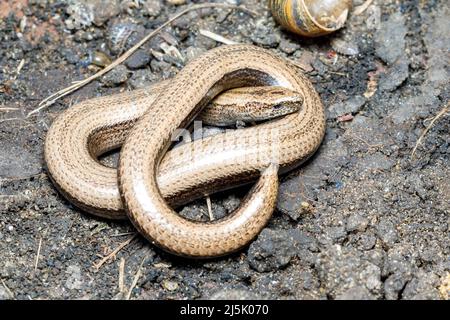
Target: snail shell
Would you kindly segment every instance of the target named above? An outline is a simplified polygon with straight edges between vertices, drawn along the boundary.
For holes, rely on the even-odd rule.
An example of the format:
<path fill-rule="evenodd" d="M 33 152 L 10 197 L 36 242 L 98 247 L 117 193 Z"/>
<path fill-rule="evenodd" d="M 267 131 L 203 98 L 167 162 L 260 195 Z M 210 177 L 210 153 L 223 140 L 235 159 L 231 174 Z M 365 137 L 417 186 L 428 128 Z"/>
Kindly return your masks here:
<path fill-rule="evenodd" d="M 350 10 L 352 6 L 352 0 L 269 0 L 269 7 L 274 17 L 282 26 L 291 31 L 298 34 L 309 37 L 314 37 L 324 35 L 335 31 L 341 28 L 347 19 Z"/>

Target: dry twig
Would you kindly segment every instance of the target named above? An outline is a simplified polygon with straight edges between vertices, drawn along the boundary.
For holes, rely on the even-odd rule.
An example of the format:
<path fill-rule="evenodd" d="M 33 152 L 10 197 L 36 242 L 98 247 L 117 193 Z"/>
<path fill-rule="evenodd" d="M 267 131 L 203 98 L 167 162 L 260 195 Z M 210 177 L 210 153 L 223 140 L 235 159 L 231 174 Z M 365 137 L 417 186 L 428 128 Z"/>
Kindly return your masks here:
<path fill-rule="evenodd" d="M 102 265 L 112 258 L 115 257 L 116 254 L 126 246 L 134 239 L 137 237 L 137 233 L 135 233 L 135 234 L 122 243 L 115 249 L 97 263 L 93 265 L 96 269 L 98 271 Z"/>
<path fill-rule="evenodd" d="M 228 39 L 222 36 L 207 30 L 201 29 L 199 31 L 200 34 L 217 42 L 219 42 L 228 45 L 237 44 L 239 43 L 229 39 Z"/>
<path fill-rule="evenodd" d="M 212 220 L 213 222 L 214 218 L 212 211 L 212 206 L 210 196 L 208 196 L 210 195 L 206 196 L 206 200 L 208 212 L 209 218 L 211 222 Z"/>
<path fill-rule="evenodd" d="M 149 255 L 145 255 L 136 273 L 131 286 L 130 287 L 128 293 L 126 297 L 126 300 L 128 300 L 131 298 L 132 290 L 135 288 L 140 277 L 142 272 L 142 267 L 144 263 L 148 256 Z"/>
<path fill-rule="evenodd" d="M 422 140 L 428 132 L 434 125 L 436 121 L 449 111 L 450 103 L 449 103 L 444 107 L 443 107 L 441 111 L 432 119 L 430 123 L 426 128 L 417 141 L 414 148 L 413 149 L 411 154 L 411 158 L 413 158 L 417 149 L 420 144 Z"/>
<path fill-rule="evenodd" d="M 121 258 L 119 265 L 119 292 L 122 293 L 125 291 L 124 282 L 124 277 L 125 263 L 125 259 L 123 258 Z"/>
<path fill-rule="evenodd" d="M 40 253 L 42 244 L 42 237 L 40 237 L 39 241 L 38 248 L 35 260 L 34 271 L 38 270 L 37 269 L 38 264 L 39 260 Z"/>

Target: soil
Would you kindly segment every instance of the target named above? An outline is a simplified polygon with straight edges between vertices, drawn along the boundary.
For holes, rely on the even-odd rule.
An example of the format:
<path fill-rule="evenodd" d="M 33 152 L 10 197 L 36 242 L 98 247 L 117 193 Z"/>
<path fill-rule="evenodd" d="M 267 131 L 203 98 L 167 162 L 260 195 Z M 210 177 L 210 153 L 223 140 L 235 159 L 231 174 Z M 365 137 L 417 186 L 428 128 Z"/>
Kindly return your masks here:
<path fill-rule="evenodd" d="M 450 287 L 449 231 L 450 203 L 450 112 L 445 112 L 432 124 L 432 120 L 449 102 L 450 10 L 448 1 L 375 1 L 360 15 L 351 15 L 343 29 L 328 36 L 308 40 L 286 32 L 272 19 L 265 0 L 226 1 L 244 5 L 258 13 L 253 18 L 246 13 L 221 9 L 206 9 L 185 15 L 145 45 L 122 66 L 34 115 L 26 116 L 41 100 L 74 81 L 83 79 L 100 69 L 97 65 L 112 60 L 175 13 L 197 1 L 175 6 L 164 0 L 120 1 L 49 1 L 16 0 L 0 2 L 0 299 L 218 299 L 222 298 L 301 299 L 448 299 Z M 129 222 L 113 222 L 94 217 L 74 207 L 59 194 L 49 179 L 43 159 L 43 146 L 47 130 L 57 115 L 83 99 L 134 89 L 175 75 L 186 62 L 205 51 L 221 44 L 200 34 L 202 28 L 234 41 L 264 47 L 301 65 L 322 98 L 327 114 L 327 134 L 318 152 L 306 165 L 282 177 L 277 208 L 270 222 L 255 241 L 238 253 L 219 259 L 197 261 L 175 257 L 160 250 L 137 234 Z M 235 208 L 248 188 L 212 195 L 212 208 L 216 218 L 225 215 Z M 205 199 L 201 199 L 181 209 L 183 216 L 204 220 L 208 219 Z M 101 259 L 122 245 L 115 256 L 100 265 Z M 413 155 L 412 151 L 421 135 L 431 125 Z"/>

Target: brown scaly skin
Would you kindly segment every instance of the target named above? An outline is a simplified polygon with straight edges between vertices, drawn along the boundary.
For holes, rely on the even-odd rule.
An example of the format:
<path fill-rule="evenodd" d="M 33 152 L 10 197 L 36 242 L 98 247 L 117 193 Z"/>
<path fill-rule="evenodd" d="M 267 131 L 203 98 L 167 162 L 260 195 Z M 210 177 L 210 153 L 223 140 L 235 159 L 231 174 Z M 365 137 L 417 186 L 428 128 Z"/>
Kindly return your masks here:
<path fill-rule="evenodd" d="M 86 211 L 102 217 L 114 219 L 127 219 L 119 194 L 116 169 L 105 167 L 96 160 L 97 156 L 110 150 L 120 147 L 137 119 L 145 112 L 170 81 L 164 81 L 147 88 L 83 101 L 62 113 L 53 123 L 47 135 L 45 147 L 45 156 L 51 178 L 63 195 L 76 205 Z M 270 119 L 299 111 L 303 101 L 303 96 L 289 89 L 275 86 L 248 87 L 229 90 L 218 96 L 202 111 L 200 118 L 205 123 L 215 125 L 228 125 L 236 123 L 236 120 L 247 121 L 257 121 Z M 173 205 L 179 205 L 204 195 L 185 195 L 179 197 L 176 190 L 172 190 L 169 184 L 161 190 L 165 198 Z M 165 162 L 165 171 L 170 172 L 172 167 L 179 166 L 180 157 L 187 149 L 187 145 L 179 149 L 176 156 Z M 175 195 L 169 198 L 169 194 Z M 183 182 L 178 183 L 181 187 Z"/>
<path fill-rule="evenodd" d="M 169 186 L 181 194 L 193 194 L 221 187 L 259 176 L 261 171 L 272 168 L 274 163 L 286 170 L 302 163 L 316 151 L 324 137 L 325 123 L 323 107 L 317 94 L 308 80 L 285 62 L 263 49 L 248 45 L 232 45 L 213 49 L 190 63 L 172 80 L 170 84 L 152 105 L 152 111 L 144 114 L 129 134 L 122 148 L 119 167 L 119 185 L 129 218 L 140 232 L 154 244 L 177 255 L 192 257 L 216 257 L 235 251 L 253 239 L 267 220 L 258 218 L 258 211 L 250 210 L 259 205 L 270 207 L 271 202 L 259 197 L 247 202 L 228 218 L 205 224 L 184 219 L 169 207 L 160 192 Z M 175 149 L 161 161 L 170 144 L 170 137 L 177 128 L 183 127 L 195 117 L 208 100 L 225 90 L 238 87 L 272 85 L 285 87 L 303 94 L 304 102 L 301 111 L 258 126 L 228 133 L 227 139 L 217 140 L 217 135 L 202 140 L 202 149 L 195 141 L 182 151 Z M 171 158 L 178 166 L 167 171 L 166 164 Z M 267 179 L 268 190 L 274 190 Z"/>

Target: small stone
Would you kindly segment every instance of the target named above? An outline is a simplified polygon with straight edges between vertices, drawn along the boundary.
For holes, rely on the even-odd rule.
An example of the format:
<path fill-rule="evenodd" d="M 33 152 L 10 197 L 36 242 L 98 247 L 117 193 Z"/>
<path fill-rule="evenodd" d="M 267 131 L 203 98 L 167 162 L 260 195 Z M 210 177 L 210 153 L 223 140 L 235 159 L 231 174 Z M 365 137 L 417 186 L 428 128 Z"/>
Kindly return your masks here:
<path fill-rule="evenodd" d="M 149 54 L 144 50 L 138 50 L 130 56 L 125 62 L 125 65 L 130 69 L 139 69 L 144 67 L 150 62 L 151 58 L 150 54 Z"/>
<path fill-rule="evenodd" d="M 337 296 L 335 300 L 374 300 L 375 298 L 367 289 L 362 286 L 355 286 L 350 288 L 343 293 Z"/>
<path fill-rule="evenodd" d="M 391 246 L 396 242 L 398 238 L 398 234 L 396 229 L 395 228 L 393 223 L 387 220 L 383 220 L 378 223 L 378 224 L 376 228 L 378 237 L 386 244 L 389 246 Z"/>
<path fill-rule="evenodd" d="M 345 226 L 335 226 L 337 227 L 333 227 L 327 228 L 326 232 L 327 236 L 331 238 L 335 244 L 337 242 L 342 242 L 345 238 L 347 234 L 346 229 L 345 231 Z"/>
<path fill-rule="evenodd" d="M 440 295 L 439 291 L 437 288 L 439 284 L 439 278 L 435 273 L 431 272 L 426 272 L 421 270 L 416 274 L 415 274 L 412 280 L 408 282 L 402 294 L 402 299 L 409 300 L 440 300 Z"/>
<path fill-rule="evenodd" d="M 70 29 L 79 29 L 87 26 L 91 26 L 93 22 L 97 27 L 102 25 L 111 18 L 119 14 L 120 10 L 119 0 L 74 0 L 66 9 L 67 14 L 70 16 L 65 22 L 66 26 Z"/>
<path fill-rule="evenodd" d="M 365 105 L 366 101 L 366 99 L 362 96 L 357 96 L 351 97 L 351 98 L 344 102 L 336 103 L 330 106 L 327 111 L 329 117 L 335 118 L 342 115 L 349 114 L 354 114 L 360 111 L 363 106 Z"/>
<path fill-rule="evenodd" d="M 380 76 L 379 85 L 380 90 L 385 91 L 393 91 L 398 87 L 408 78 L 409 74 L 409 62 L 405 59 L 400 59 L 394 63 L 392 67 L 385 73 Z"/>
<path fill-rule="evenodd" d="M 162 8 L 161 1 L 159 0 L 146 0 L 143 5 L 145 9 L 147 14 L 152 17 L 154 17 L 158 16 L 161 12 Z"/>
<path fill-rule="evenodd" d="M 277 33 L 273 32 L 273 30 L 272 29 L 261 25 L 261 26 L 255 28 L 253 32 L 250 37 L 251 37 L 251 39 L 254 43 L 265 47 L 269 47 L 273 48 L 277 47 L 281 40 L 281 36 Z"/>
<path fill-rule="evenodd" d="M 405 38 L 407 31 L 403 15 L 400 13 L 396 13 L 389 16 L 388 20 L 382 23 L 380 29 L 376 32 L 375 41 L 375 49 L 377 56 L 387 63 L 392 64 L 400 57 L 406 53 L 404 53 L 405 47 Z"/>
<path fill-rule="evenodd" d="M 239 206 L 240 202 L 241 202 L 239 198 L 238 199 L 235 195 L 231 195 L 227 197 L 222 201 L 223 208 L 224 207 L 228 213 L 230 213 L 235 210 Z"/>
<path fill-rule="evenodd" d="M 103 75 L 102 81 L 105 85 L 109 86 L 113 86 L 121 84 L 127 81 L 128 80 L 129 72 L 127 68 L 123 65 L 118 65 L 104 76 Z"/>
<path fill-rule="evenodd" d="M 352 214 L 352 215 L 348 217 L 346 224 L 346 230 L 349 232 L 357 231 L 364 232 L 367 227 L 369 220 L 363 216 L 359 214 Z"/>
<path fill-rule="evenodd" d="M 158 73 L 169 70 L 171 66 L 171 64 L 164 61 L 156 60 L 158 59 L 153 59 L 150 64 L 153 72 Z"/>
<path fill-rule="evenodd" d="M 174 291 L 178 289 L 179 287 L 178 283 L 170 280 L 163 280 L 161 284 L 163 288 L 169 291 Z"/>
<path fill-rule="evenodd" d="M 288 54 L 291 54 L 300 49 L 300 45 L 296 42 L 291 41 L 288 39 L 282 38 L 279 45 L 280 50 Z"/>
<path fill-rule="evenodd" d="M 190 61 L 199 56 L 206 51 L 202 48 L 189 46 L 186 50 L 186 52 L 185 56 L 187 61 Z"/>
<path fill-rule="evenodd" d="M 347 41 L 343 39 L 338 38 L 334 38 L 331 42 L 331 45 L 334 50 L 339 53 L 345 55 L 351 56 L 359 54 L 359 49 L 356 43 L 351 41 Z"/>
<path fill-rule="evenodd" d="M 410 277 L 404 274 L 398 273 L 397 273 L 390 276 L 385 280 L 384 284 L 385 298 L 388 300 L 398 300 L 400 291 L 404 288 L 407 281 L 409 281 Z"/>
<path fill-rule="evenodd" d="M 81 267 L 77 265 L 71 265 L 67 267 L 66 273 L 69 275 L 65 283 L 65 285 L 68 289 L 73 290 L 79 290 L 83 288 L 84 284 L 83 277 L 81 271 Z"/>
<path fill-rule="evenodd" d="M 111 18 L 119 14 L 120 10 L 120 5 L 118 0 L 89 0 L 88 3 L 91 6 L 94 13 L 94 17 L 93 22 L 98 26 L 102 25 Z"/>
<path fill-rule="evenodd" d="M 295 249 L 292 241 L 287 232 L 283 230 L 278 230 L 264 229 L 257 238 L 250 246 L 247 258 L 251 267 L 260 272 L 266 272 L 280 269 L 288 265 L 291 260 L 295 255 Z"/>
<path fill-rule="evenodd" d="M 135 71 L 134 70 L 133 74 L 129 80 L 129 83 L 131 87 L 135 89 L 140 88 L 148 87 L 159 80 L 157 75 L 156 75 L 148 69 L 140 69 Z"/>

